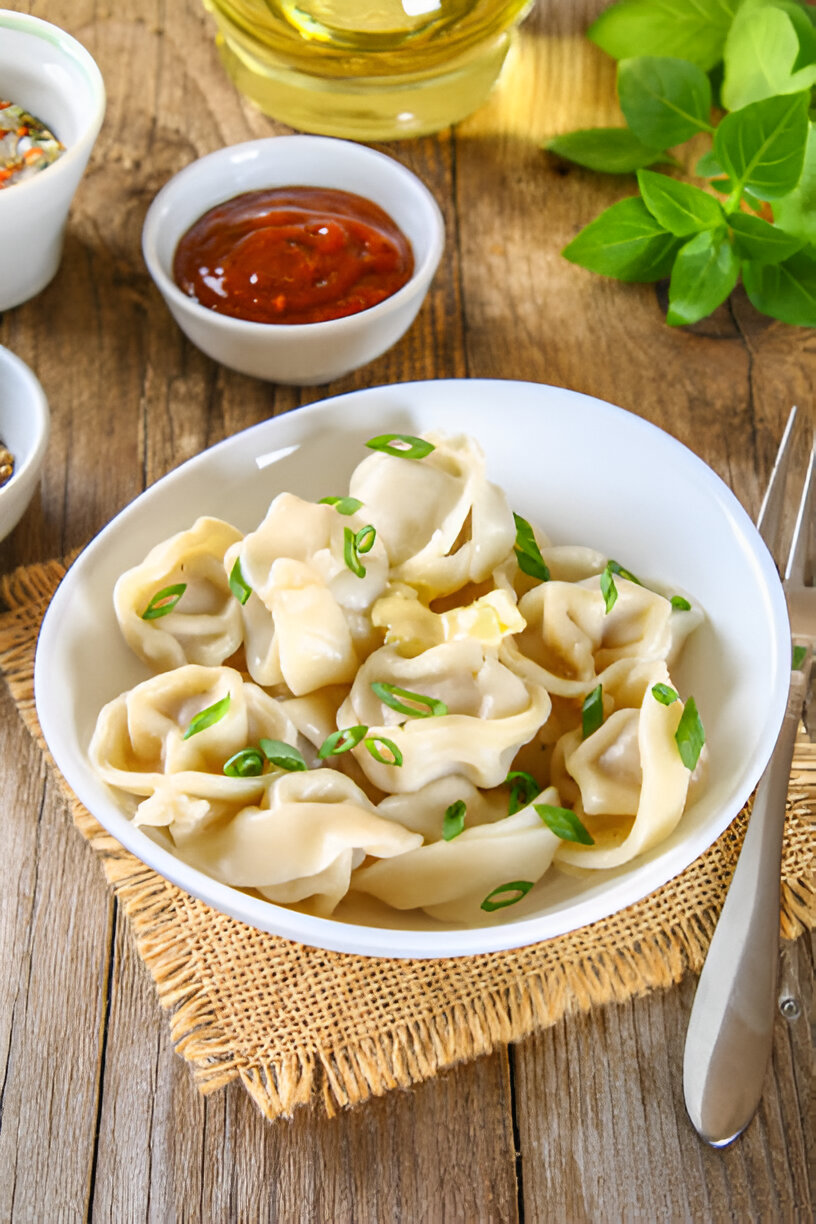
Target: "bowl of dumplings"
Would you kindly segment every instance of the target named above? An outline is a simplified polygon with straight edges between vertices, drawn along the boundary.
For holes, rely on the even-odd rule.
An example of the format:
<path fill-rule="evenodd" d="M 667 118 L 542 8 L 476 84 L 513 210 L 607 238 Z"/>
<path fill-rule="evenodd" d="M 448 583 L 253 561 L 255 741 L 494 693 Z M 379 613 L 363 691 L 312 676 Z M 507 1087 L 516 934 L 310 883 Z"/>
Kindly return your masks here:
<path fill-rule="evenodd" d="M 786 702 L 790 642 L 784 596 L 773 563 L 746 513 L 720 479 L 686 447 L 636 415 L 574 391 L 507 380 L 440 380 L 367 389 L 304 407 L 220 442 L 153 485 L 105 527 L 69 570 L 45 617 L 36 657 L 35 696 L 40 723 L 55 761 L 77 796 L 111 834 L 154 870 L 219 911 L 281 937 L 342 952 L 387 957 L 464 956 L 523 946 L 598 921 L 672 880 L 721 834 L 749 797 L 772 750 Z"/>

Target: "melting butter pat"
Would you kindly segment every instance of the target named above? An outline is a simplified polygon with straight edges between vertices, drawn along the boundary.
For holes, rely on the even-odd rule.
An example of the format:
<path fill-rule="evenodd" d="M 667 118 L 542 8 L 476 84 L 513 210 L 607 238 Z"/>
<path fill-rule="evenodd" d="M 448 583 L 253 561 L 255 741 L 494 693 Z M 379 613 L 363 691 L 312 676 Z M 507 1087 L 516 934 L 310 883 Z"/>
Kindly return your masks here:
<path fill-rule="evenodd" d="M 498 646 L 504 637 L 517 633 L 525 628 L 526 623 L 511 595 L 504 590 L 496 589 L 478 598 L 471 604 L 437 614 L 420 602 L 416 591 L 404 584 L 395 584 L 388 593 L 375 603 L 372 610 L 372 620 L 375 626 L 386 629 L 386 644 L 396 644 L 403 655 L 414 656 L 444 642 L 470 638 L 488 646 Z"/>

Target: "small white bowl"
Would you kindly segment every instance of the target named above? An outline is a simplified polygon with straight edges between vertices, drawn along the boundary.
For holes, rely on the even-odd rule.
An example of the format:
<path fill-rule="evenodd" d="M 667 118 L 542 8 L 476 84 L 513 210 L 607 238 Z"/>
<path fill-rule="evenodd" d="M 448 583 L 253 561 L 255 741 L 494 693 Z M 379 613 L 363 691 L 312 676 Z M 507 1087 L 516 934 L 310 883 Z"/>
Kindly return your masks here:
<path fill-rule="evenodd" d="M 0 190 L 0 232 L 5 236 L 0 246 L 0 311 L 10 309 L 35 296 L 51 281 L 60 263 L 65 225 L 71 204 L 102 123 L 105 110 L 105 91 L 102 76 L 93 58 L 78 41 L 54 25 L 24 13 L 0 9 L 0 96 L 23 107 L 44 123 L 67 148 L 58 160 L 36 175 Z"/>
<path fill-rule="evenodd" d="M 0 440 L 14 457 L 14 471 L 10 479 L 0 487 L 0 541 L 6 538 L 17 524 L 27 507 L 36 488 L 46 451 L 50 425 L 50 415 L 47 401 L 39 381 L 24 362 L 4 347 L 0 345 Z"/>
<path fill-rule="evenodd" d="M 143 252 L 148 269 L 178 325 L 190 340 L 215 361 L 249 375 L 278 383 L 309 385 L 326 383 L 368 363 L 392 346 L 411 325 L 424 299 L 440 259 L 444 243 L 444 222 L 435 200 L 424 184 L 398 161 L 363 145 L 331 138 L 298 135 L 260 139 L 228 147 L 200 158 L 174 176 L 158 193 L 147 212 L 143 230 Z M 412 243 L 415 270 L 409 282 L 389 298 L 357 314 L 323 322 L 287 325 L 244 321 L 212 311 L 184 294 L 173 281 L 172 266 L 177 243 L 190 226 L 210 208 L 247 191 L 284 186 L 318 186 L 349 191 L 368 198 L 387 212 Z"/>

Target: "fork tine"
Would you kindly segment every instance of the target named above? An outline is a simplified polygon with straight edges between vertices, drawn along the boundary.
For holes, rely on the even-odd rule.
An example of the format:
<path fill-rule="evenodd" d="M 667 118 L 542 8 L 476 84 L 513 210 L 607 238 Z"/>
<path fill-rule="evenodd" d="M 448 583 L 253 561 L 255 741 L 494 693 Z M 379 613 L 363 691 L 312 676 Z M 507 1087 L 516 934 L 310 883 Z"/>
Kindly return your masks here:
<path fill-rule="evenodd" d="M 757 519 L 757 528 L 772 555 L 776 558 L 776 552 L 783 513 L 785 487 L 792 448 L 792 441 L 798 408 L 793 405 L 787 422 Z"/>
<path fill-rule="evenodd" d="M 786 582 L 794 586 L 804 585 L 808 576 L 806 570 L 808 565 L 810 536 L 813 526 L 814 511 L 816 507 L 814 500 L 814 490 L 816 486 L 816 440 L 814 440 L 810 456 L 809 464 L 796 519 L 784 578 Z"/>

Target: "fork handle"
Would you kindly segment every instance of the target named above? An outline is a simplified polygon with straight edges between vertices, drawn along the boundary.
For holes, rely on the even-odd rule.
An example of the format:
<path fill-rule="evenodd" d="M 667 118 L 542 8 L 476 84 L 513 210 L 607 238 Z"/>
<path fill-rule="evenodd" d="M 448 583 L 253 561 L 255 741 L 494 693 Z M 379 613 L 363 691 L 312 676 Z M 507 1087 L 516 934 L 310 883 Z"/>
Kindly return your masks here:
<path fill-rule="evenodd" d="M 771 1049 L 777 1002 L 781 853 L 786 800 L 796 734 L 802 710 L 803 676 L 794 672 L 784 721 L 772 756 L 757 789 L 745 839 L 697 987 L 686 1038 L 683 1075 L 686 1109 L 699 1135 L 716 1148 L 729 1144 L 748 1125 L 758 1106 Z"/>

